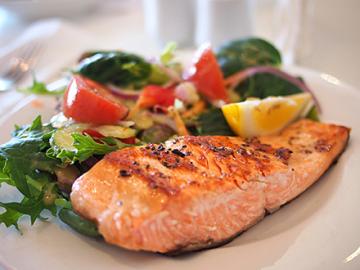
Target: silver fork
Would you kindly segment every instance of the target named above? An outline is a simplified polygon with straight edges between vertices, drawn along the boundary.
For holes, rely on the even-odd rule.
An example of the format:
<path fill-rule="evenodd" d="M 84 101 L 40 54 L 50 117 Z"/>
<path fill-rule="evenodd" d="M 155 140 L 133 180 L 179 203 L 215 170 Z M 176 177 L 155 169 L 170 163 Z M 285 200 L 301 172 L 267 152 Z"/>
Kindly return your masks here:
<path fill-rule="evenodd" d="M 16 87 L 16 85 L 20 82 L 31 72 L 38 61 L 43 45 L 43 41 L 39 40 L 35 40 L 18 48 L 11 53 L 3 57 L 1 61 L 2 71 L 0 71 L 0 92 L 8 91 Z"/>

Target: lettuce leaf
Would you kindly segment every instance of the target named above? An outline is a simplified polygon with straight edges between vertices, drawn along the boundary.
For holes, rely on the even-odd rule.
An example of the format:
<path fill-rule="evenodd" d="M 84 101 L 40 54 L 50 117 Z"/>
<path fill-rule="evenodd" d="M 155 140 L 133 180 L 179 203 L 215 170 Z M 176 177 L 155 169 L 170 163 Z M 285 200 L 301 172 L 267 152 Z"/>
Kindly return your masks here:
<path fill-rule="evenodd" d="M 38 219 L 44 219 L 41 214 L 46 208 L 56 217 L 58 209 L 67 208 L 71 208 L 71 204 L 66 196 L 57 188 L 55 172 L 58 167 L 65 167 L 69 164 L 63 161 L 81 162 L 94 155 L 102 155 L 128 145 L 126 145 L 112 138 L 105 138 L 98 142 L 93 139 L 89 136 L 80 134 L 72 134 L 74 141 L 75 151 L 67 151 L 51 152 L 55 154 L 50 156 L 51 150 L 53 147 L 50 143 L 50 139 L 56 131 L 51 125 L 43 125 L 40 117 L 37 117 L 30 125 L 23 127 L 17 127 L 13 133 L 10 141 L 0 146 L 0 190 L 4 187 L 4 183 L 17 189 L 22 195 L 22 200 L 19 202 L 4 202 L 0 194 L 0 224 L 3 223 L 6 227 L 14 226 L 19 229 L 18 223 L 20 218 L 24 216 L 29 216 L 32 224 Z M 76 222 L 80 222 L 78 218 L 70 224 L 76 224 Z M 88 224 L 89 222 L 81 221 L 81 224 Z"/>
<path fill-rule="evenodd" d="M 62 164 L 73 164 L 76 162 L 82 162 L 86 160 L 92 156 L 101 156 L 119 149 L 126 147 L 131 145 L 123 143 L 115 138 L 107 137 L 103 138 L 100 140 L 95 141 L 91 136 L 78 133 L 74 133 L 70 135 L 73 137 L 74 141 L 73 145 L 75 149 L 69 150 L 62 147 L 54 142 L 54 140 L 50 139 L 51 143 L 51 147 L 47 150 L 46 155 L 51 158 L 60 159 Z"/>
<path fill-rule="evenodd" d="M 53 130 L 50 125 L 42 125 L 41 118 L 37 117 L 31 125 L 21 128 L 17 127 L 10 141 L 0 146 L 0 183 L 6 183 L 14 187 L 23 194 L 23 199 L 19 202 L 2 203 L 0 197 L 0 205 L 5 211 L 0 216 L 0 223 L 4 223 L 8 227 L 14 225 L 18 230 L 18 221 L 22 216 L 27 215 L 31 217 L 31 223 L 34 223 L 37 218 L 41 218 L 40 214 L 44 209 L 48 209 L 54 213 L 55 209 L 51 202 L 47 198 L 52 197 L 60 197 L 61 195 L 53 183 L 54 179 L 53 174 L 56 167 L 59 162 L 46 156 L 45 149 L 49 147 L 49 139 Z"/>
<path fill-rule="evenodd" d="M 30 189 L 26 180 L 26 176 L 37 179 L 42 172 L 47 172 L 52 173 L 55 167 L 59 163 L 55 160 L 47 157 L 44 151 L 49 146 L 48 139 L 53 129 L 49 126 L 43 126 L 40 117 L 37 117 L 30 126 L 23 128 L 18 128 L 13 134 L 13 138 L 8 142 L 0 146 L 0 172 L 3 178 L 7 178 L 7 184 L 14 184 L 21 193 L 28 197 L 31 197 Z"/>
<path fill-rule="evenodd" d="M 177 47 L 177 44 L 174 42 L 170 42 L 168 43 L 167 43 L 163 51 L 160 56 L 160 60 L 162 64 L 166 65 L 170 63 L 173 59 L 175 55 L 174 54 L 175 51 Z"/>

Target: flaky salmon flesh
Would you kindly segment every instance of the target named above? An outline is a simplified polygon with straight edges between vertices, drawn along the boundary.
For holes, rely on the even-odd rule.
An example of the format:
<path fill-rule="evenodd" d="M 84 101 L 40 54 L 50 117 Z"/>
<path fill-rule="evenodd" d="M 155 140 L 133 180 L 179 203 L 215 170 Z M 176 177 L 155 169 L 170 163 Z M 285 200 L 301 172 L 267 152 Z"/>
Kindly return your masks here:
<path fill-rule="evenodd" d="M 108 154 L 89 171 L 75 181 L 71 195 L 71 202 L 76 212 L 97 223 L 99 231 L 107 242 L 131 250 L 141 250 L 164 253 L 191 251 L 219 245 L 233 238 L 262 219 L 267 212 L 272 212 L 300 194 L 317 181 L 342 152 L 347 144 L 350 130 L 342 126 L 320 123 L 307 120 L 301 120 L 287 127 L 280 135 L 245 139 L 237 137 L 215 136 L 186 136 L 173 139 L 161 144 L 127 148 Z"/>

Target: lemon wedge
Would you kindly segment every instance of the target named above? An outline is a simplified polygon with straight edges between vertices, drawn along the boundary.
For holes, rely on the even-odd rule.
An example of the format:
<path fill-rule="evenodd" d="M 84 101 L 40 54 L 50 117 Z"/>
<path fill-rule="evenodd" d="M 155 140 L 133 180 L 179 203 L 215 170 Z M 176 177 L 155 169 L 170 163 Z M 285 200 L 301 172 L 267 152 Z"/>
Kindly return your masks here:
<path fill-rule="evenodd" d="M 265 135 L 276 134 L 289 124 L 295 120 L 306 115 L 314 104 L 311 94 L 307 93 L 302 93 L 288 96 L 268 97 L 264 99 L 250 98 L 243 102 L 227 104 L 222 107 L 222 110 L 227 122 L 233 131 L 238 135 L 244 137 L 249 137 Z"/>

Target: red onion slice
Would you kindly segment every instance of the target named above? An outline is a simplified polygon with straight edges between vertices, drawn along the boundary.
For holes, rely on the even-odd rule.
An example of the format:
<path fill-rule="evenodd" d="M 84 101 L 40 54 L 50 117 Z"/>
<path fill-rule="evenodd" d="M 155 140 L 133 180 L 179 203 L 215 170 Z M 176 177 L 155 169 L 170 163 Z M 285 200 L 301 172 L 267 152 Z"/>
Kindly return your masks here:
<path fill-rule="evenodd" d="M 125 90 L 118 87 L 112 85 L 108 85 L 108 87 L 114 95 L 115 95 L 122 99 L 128 100 L 132 100 L 136 101 L 139 97 L 140 96 L 140 92 L 139 91 Z"/>
<path fill-rule="evenodd" d="M 296 86 L 303 91 L 311 94 L 314 100 L 316 106 L 319 112 L 321 112 L 320 104 L 317 99 L 312 90 L 303 82 L 299 79 L 277 68 L 269 66 L 254 66 L 256 67 L 251 67 L 236 73 L 225 79 L 225 84 L 227 87 L 234 88 L 239 84 L 244 81 L 248 78 L 256 74 L 263 73 L 267 73 L 275 75 L 291 83 Z"/>

